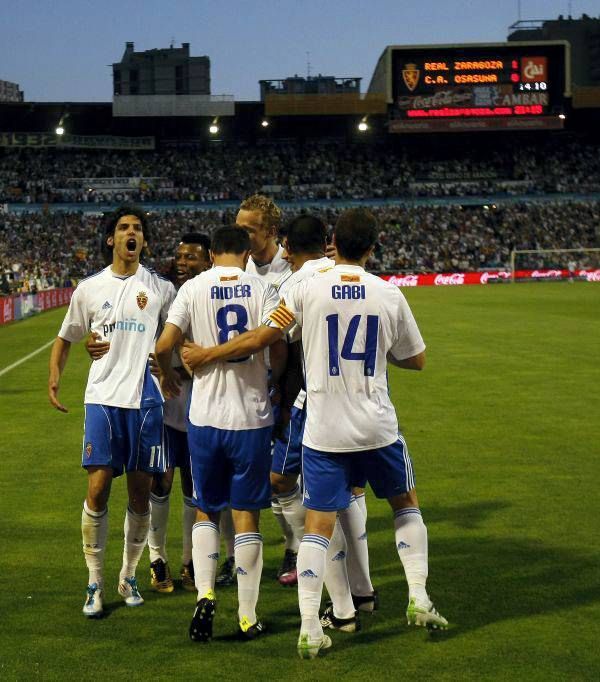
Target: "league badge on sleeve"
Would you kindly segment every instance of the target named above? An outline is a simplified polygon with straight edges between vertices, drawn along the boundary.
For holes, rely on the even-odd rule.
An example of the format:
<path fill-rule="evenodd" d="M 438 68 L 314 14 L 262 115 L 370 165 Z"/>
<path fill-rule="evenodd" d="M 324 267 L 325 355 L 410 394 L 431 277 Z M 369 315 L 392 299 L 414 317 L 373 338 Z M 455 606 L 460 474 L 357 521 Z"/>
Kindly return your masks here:
<path fill-rule="evenodd" d="M 140 309 L 140 310 L 144 310 L 148 302 L 148 297 L 145 291 L 139 291 L 136 297 L 137 304 Z"/>

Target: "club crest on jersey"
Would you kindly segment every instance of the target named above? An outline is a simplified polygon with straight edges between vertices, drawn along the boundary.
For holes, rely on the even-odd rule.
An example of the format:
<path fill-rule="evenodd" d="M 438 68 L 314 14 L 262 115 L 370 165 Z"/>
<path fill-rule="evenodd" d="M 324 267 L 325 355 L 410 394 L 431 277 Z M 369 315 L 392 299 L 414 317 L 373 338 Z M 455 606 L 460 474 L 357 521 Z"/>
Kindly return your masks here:
<path fill-rule="evenodd" d="M 420 70 L 416 68 L 416 64 L 405 64 L 405 69 L 402 70 L 402 75 L 404 82 L 406 86 L 411 92 L 415 90 L 419 81 L 420 74 Z"/>
<path fill-rule="evenodd" d="M 92 444 L 93 443 L 90 442 L 86 443 L 85 450 L 87 458 L 90 458 L 92 453 Z"/>
<path fill-rule="evenodd" d="M 148 302 L 148 297 L 145 291 L 139 291 L 136 297 L 137 304 L 140 309 L 140 310 L 144 310 Z"/>

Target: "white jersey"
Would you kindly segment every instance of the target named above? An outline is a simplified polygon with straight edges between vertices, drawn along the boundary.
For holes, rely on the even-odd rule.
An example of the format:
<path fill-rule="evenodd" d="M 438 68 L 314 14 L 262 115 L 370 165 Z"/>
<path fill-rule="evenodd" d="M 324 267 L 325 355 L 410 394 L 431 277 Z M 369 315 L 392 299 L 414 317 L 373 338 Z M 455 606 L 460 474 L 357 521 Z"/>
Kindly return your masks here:
<path fill-rule="evenodd" d="M 290 270 L 290 265 L 282 256 L 284 249 L 280 245 L 272 261 L 264 265 L 257 265 L 251 255 L 246 266 L 246 272 L 257 276 L 264 279 L 272 284 L 285 273 Z"/>
<path fill-rule="evenodd" d="M 299 282 L 311 277 L 318 272 L 333 268 L 335 265 L 335 261 L 326 257 L 307 261 L 295 273 L 290 272 L 283 275 L 274 285 L 281 299 L 285 299 L 286 292 Z M 301 340 L 301 329 L 298 325 L 294 325 L 288 333 L 288 342 L 293 343 Z M 306 400 L 306 391 L 302 388 L 298 394 L 294 403 L 294 407 L 301 410 Z"/>
<path fill-rule="evenodd" d="M 288 329 L 295 323 L 301 326 L 307 386 L 307 413 L 303 444 L 317 450 L 332 452 L 350 452 L 384 447 L 396 441 L 398 434 L 398 425 L 394 407 L 388 395 L 387 374 L 387 353 L 400 361 L 423 352 L 425 346 L 409 306 L 399 288 L 369 273 L 359 266 L 337 265 L 331 269 L 301 281 L 286 292 L 285 307 L 270 317 L 266 324 Z"/>
<path fill-rule="evenodd" d="M 271 284 L 238 268 L 217 266 L 200 274 L 182 285 L 171 308 L 167 321 L 177 326 L 196 343 L 206 347 L 222 344 L 234 336 L 259 326 L 263 317 L 276 309 L 279 303 L 277 293 Z M 268 394 L 267 373 L 264 351 L 241 360 L 214 364 L 196 371 L 194 375 L 189 417 L 191 424 L 235 431 L 273 426 L 273 418 Z"/>
<path fill-rule="evenodd" d="M 191 378 L 181 381 L 180 391 L 179 395 L 165 400 L 163 407 L 163 420 L 164 424 L 179 431 L 187 432 L 187 411 L 192 388 L 192 382 Z M 177 352 L 173 352 L 173 357 L 172 366 L 178 368 L 183 366 L 180 358 Z"/>
<path fill-rule="evenodd" d="M 110 341 L 109 351 L 101 358 L 91 363 L 84 403 L 136 409 L 162 404 L 163 400 L 157 379 L 150 374 L 148 363 L 148 354 L 153 352 L 159 326 L 166 320 L 168 309 L 175 296 L 175 288 L 171 282 L 140 264 L 135 274 L 125 277 L 114 274 L 110 266 L 96 274 L 80 282 L 73 294 L 69 307 L 58 336 L 69 342 L 79 342 L 91 332 L 96 332 L 105 341 Z"/>

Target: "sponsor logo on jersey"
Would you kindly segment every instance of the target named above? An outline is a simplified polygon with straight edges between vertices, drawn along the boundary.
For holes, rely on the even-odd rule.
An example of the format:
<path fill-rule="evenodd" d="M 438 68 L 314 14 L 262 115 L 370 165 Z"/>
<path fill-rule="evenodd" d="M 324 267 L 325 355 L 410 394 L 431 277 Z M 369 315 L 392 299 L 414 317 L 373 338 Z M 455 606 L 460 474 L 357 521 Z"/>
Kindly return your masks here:
<path fill-rule="evenodd" d="M 90 458 L 92 453 L 92 444 L 93 443 L 90 442 L 86 443 L 85 450 L 87 458 Z"/>
<path fill-rule="evenodd" d="M 103 335 L 106 337 L 115 330 L 130 332 L 145 332 L 146 330 L 145 324 L 141 322 L 137 322 L 135 318 L 127 318 L 124 320 L 120 320 L 114 323 L 103 325 Z"/>
<path fill-rule="evenodd" d="M 139 291 L 136 297 L 136 301 L 138 306 L 140 310 L 144 310 L 148 302 L 148 297 L 146 292 L 142 290 L 143 291 Z"/>
<path fill-rule="evenodd" d="M 103 304 L 102 309 L 102 310 L 106 310 L 112 308 L 112 307 L 111 303 L 108 300 Z"/>
<path fill-rule="evenodd" d="M 344 282 L 360 282 L 360 276 L 358 275 L 341 275 L 341 281 Z"/>
<path fill-rule="evenodd" d="M 230 281 L 235 281 L 239 279 L 238 275 L 233 275 L 231 276 L 221 276 L 219 279 L 219 281 L 223 282 Z"/>

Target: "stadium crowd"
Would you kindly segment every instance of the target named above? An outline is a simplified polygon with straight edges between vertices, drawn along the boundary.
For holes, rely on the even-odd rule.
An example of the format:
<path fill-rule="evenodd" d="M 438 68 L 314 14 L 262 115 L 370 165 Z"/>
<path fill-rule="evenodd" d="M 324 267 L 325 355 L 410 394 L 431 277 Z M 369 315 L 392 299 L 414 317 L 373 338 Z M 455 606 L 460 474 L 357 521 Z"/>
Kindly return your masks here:
<path fill-rule="evenodd" d="M 511 249 L 581 249 L 597 246 L 600 221 L 600 203 L 592 202 L 520 203 L 477 206 L 386 206 L 372 209 L 381 226 L 377 249 L 369 264 L 370 270 L 407 273 L 442 272 L 488 268 L 509 268 Z M 73 281 L 97 271 L 103 266 L 99 249 L 102 215 L 77 212 L 45 212 L 0 215 L 0 271 L 10 277 L 12 290 L 32 291 L 68 285 Z M 211 234 L 217 227 L 233 222 L 235 215 L 232 211 L 211 210 L 156 212 L 151 218 L 153 234 L 151 250 L 145 260 L 161 272 L 170 273 L 175 246 L 183 233 L 196 231 Z M 314 209 L 331 229 L 341 211 Z M 301 209 L 284 212 L 287 221 L 299 214 Z M 533 268 L 542 266 L 535 257 L 529 264 Z"/>
<path fill-rule="evenodd" d="M 507 195 L 600 191 L 600 150 L 597 145 L 566 138 L 550 138 L 545 143 L 468 145 L 458 153 L 454 150 L 338 142 L 270 145 L 252 147 L 229 144 L 215 145 L 207 149 L 167 148 L 154 151 L 89 151 L 3 148 L 0 152 L 0 203 L 55 203 L 150 202 L 239 200 L 258 190 L 282 200 L 393 198 L 438 196 Z"/>

